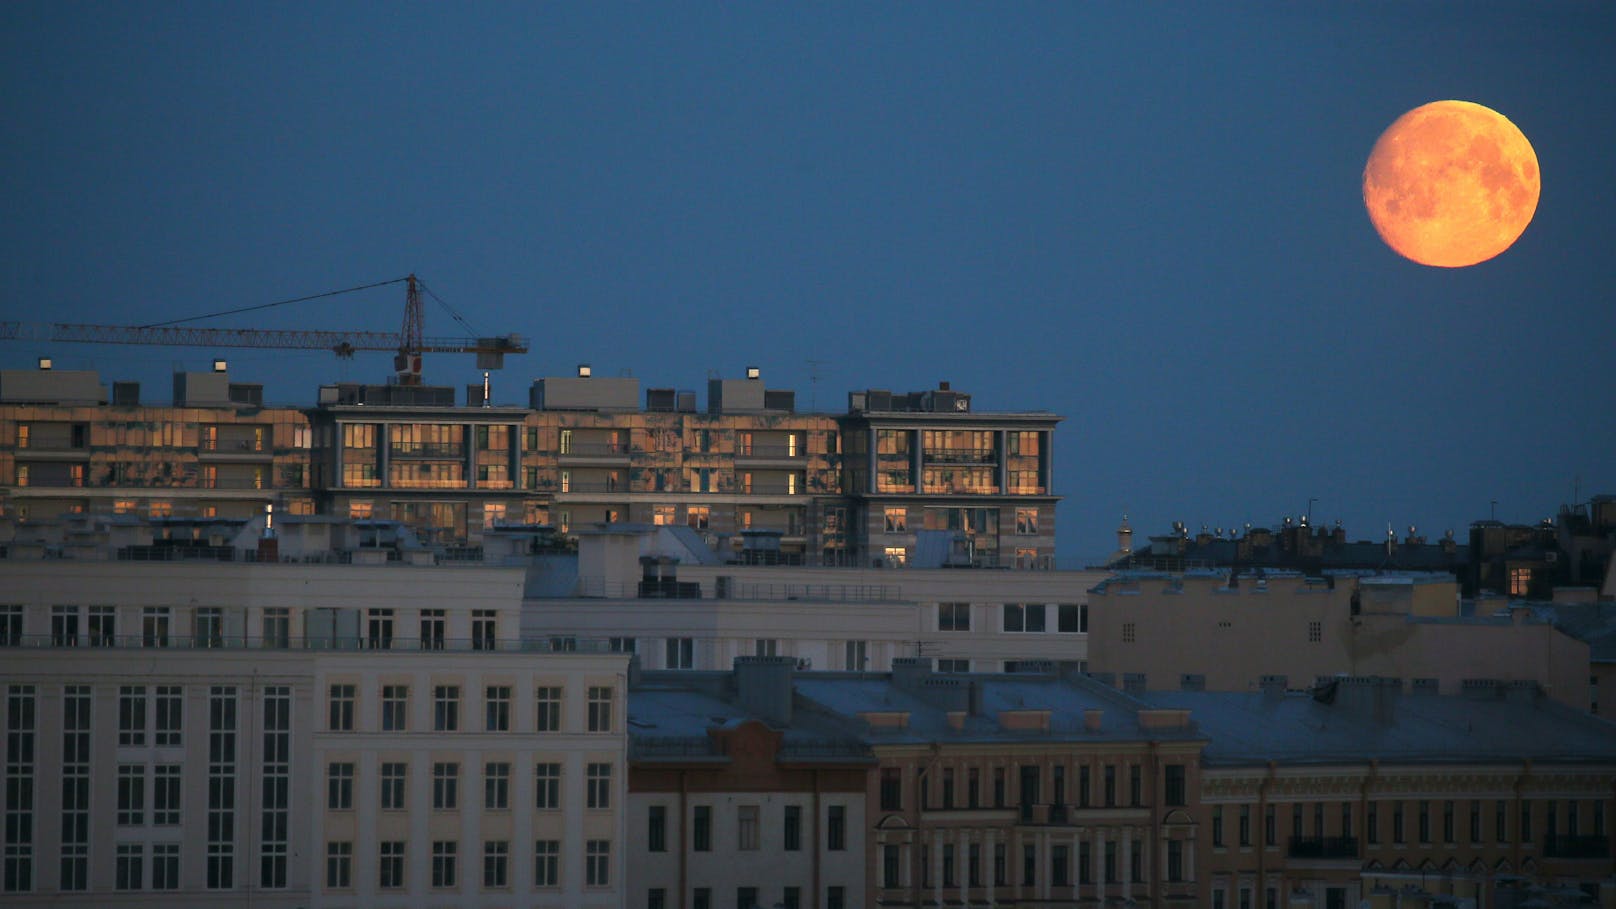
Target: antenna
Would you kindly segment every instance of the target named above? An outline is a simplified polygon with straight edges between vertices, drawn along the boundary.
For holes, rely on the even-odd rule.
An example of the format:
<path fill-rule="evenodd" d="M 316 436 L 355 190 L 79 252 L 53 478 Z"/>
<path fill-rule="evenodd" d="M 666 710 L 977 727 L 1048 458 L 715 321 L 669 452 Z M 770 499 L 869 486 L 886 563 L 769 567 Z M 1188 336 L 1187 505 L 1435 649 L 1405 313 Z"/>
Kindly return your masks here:
<path fill-rule="evenodd" d="M 808 359 L 804 361 L 809 368 L 810 396 L 809 408 L 811 412 L 817 412 L 817 384 L 820 378 L 820 369 L 831 361 L 816 359 Z"/>

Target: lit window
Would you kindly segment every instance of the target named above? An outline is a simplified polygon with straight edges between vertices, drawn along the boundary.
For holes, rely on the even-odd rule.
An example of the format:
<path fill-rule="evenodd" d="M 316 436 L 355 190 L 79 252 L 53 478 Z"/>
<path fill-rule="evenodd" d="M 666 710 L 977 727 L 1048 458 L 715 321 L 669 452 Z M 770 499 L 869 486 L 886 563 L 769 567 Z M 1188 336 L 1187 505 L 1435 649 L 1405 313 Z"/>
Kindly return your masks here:
<path fill-rule="evenodd" d="M 885 559 L 887 564 L 896 567 L 900 567 L 906 564 L 907 558 L 907 547 L 885 547 Z"/>
<path fill-rule="evenodd" d="M 891 533 L 900 533 L 907 532 L 907 507 L 886 507 L 884 511 L 885 519 L 885 531 Z"/>

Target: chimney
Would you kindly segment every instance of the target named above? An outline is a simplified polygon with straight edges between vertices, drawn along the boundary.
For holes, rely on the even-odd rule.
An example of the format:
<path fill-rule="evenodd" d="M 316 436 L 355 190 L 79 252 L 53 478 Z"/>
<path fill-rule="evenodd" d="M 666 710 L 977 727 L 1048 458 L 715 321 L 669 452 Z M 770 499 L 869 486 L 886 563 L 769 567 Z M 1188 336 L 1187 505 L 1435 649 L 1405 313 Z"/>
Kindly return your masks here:
<path fill-rule="evenodd" d="M 789 726 L 792 720 L 793 684 L 795 659 L 787 656 L 741 656 L 734 659 L 734 677 L 738 698 L 741 706 L 775 726 Z"/>
<path fill-rule="evenodd" d="M 893 684 L 901 690 L 918 691 L 926 679 L 932 675 L 933 660 L 923 657 L 893 659 L 891 672 Z"/>

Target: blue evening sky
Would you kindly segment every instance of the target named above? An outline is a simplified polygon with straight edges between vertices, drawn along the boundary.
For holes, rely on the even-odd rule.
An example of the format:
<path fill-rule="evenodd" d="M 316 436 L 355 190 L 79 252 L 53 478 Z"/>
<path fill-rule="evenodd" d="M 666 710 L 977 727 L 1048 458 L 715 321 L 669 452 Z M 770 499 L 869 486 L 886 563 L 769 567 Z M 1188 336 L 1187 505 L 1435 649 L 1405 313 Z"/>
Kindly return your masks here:
<path fill-rule="evenodd" d="M 535 349 L 494 376 L 497 402 L 523 402 L 529 381 L 589 362 L 599 375 L 630 371 L 646 385 L 697 388 L 756 363 L 771 387 L 797 388 L 801 407 L 841 408 L 851 388 L 925 389 L 947 379 L 986 409 L 1049 409 L 1065 416 L 1056 444 L 1062 556 L 1072 563 L 1107 553 L 1124 512 L 1138 530 L 1277 522 L 1312 505 L 1315 521 L 1343 520 L 1354 539 L 1414 524 L 1434 536 L 1478 518 L 1536 521 L 1574 495 L 1616 491 L 1616 158 L 1616 5 L 1605 3 L 384 4 L 6 2 L 0 12 L 0 319 L 146 324 L 416 274 L 482 333 L 525 333 Z M 1431 269 L 1401 259 L 1380 243 L 1360 203 L 1363 161 L 1379 133 L 1406 109 L 1444 97 L 1472 100 L 1505 113 L 1535 144 L 1545 188 L 1534 222 L 1511 251 L 1468 270 Z M 215 350 L 29 343 L 0 343 L 0 367 L 28 368 L 36 356 L 142 383 L 147 400 L 163 401 L 173 368 L 205 369 Z M 389 357 L 226 350 L 236 380 L 264 382 L 270 401 L 309 404 L 322 381 L 383 381 Z M 215 326 L 396 330 L 404 294 L 398 286 L 212 322 Z M 429 356 L 427 381 L 458 385 L 478 380 L 470 356 Z M 429 300 L 427 334 L 465 333 Z"/>

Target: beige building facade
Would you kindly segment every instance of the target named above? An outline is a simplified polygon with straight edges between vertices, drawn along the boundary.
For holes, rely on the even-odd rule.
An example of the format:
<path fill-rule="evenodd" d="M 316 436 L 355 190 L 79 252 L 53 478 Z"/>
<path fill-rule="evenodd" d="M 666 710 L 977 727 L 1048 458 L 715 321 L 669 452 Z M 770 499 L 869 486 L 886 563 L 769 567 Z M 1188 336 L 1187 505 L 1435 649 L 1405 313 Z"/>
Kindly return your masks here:
<path fill-rule="evenodd" d="M 1426 576 L 1383 577 L 1347 575 L 1313 578 L 1291 573 L 1269 573 L 1266 577 L 1240 576 L 1232 584 L 1228 573 L 1122 573 L 1090 590 L 1090 672 L 1110 674 L 1121 683 L 1154 690 L 1196 686 L 1215 691 L 1254 691 L 1264 676 L 1285 676 L 1295 687 L 1310 687 L 1319 676 L 1372 675 L 1409 679 L 1433 679 L 1442 693 L 1458 694 L 1467 678 L 1539 682 L 1551 698 L 1586 710 L 1589 704 L 1588 645 L 1517 609 L 1500 616 L 1462 614 L 1453 578 Z"/>

